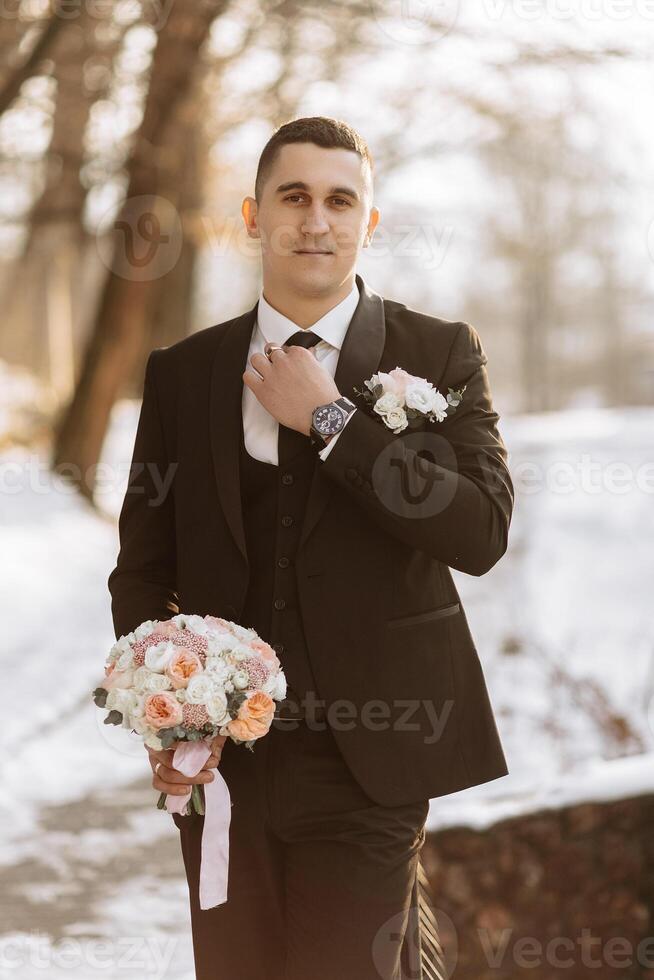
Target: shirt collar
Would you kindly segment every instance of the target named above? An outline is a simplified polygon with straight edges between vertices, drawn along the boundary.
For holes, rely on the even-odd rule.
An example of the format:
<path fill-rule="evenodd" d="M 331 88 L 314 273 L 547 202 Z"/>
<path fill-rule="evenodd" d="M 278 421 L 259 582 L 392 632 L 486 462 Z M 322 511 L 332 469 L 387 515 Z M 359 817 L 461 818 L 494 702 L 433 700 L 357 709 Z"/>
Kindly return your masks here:
<path fill-rule="evenodd" d="M 340 350 L 349 325 L 360 298 L 358 287 L 355 280 L 352 289 L 348 295 L 307 329 L 314 333 L 334 347 Z M 272 307 L 265 298 L 261 289 L 257 310 L 257 321 L 259 329 L 266 342 L 282 345 L 286 343 L 292 334 L 301 329 L 296 323 Z"/>

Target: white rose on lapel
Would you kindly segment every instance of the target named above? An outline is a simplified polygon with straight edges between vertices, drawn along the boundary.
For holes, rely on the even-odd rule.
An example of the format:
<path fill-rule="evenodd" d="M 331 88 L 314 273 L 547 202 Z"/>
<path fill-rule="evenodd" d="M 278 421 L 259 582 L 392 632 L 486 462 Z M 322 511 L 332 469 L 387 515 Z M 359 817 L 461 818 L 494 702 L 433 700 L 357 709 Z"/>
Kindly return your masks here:
<path fill-rule="evenodd" d="M 456 408 L 462 399 L 466 386 L 459 390 L 448 389 L 448 394 L 446 398 L 427 379 L 411 375 L 398 366 L 390 372 L 378 372 L 363 382 L 367 390 L 359 391 L 355 386 L 353 390 L 364 399 L 373 416 L 378 418 L 396 434 L 407 428 L 417 428 L 425 421 L 444 421 Z"/>

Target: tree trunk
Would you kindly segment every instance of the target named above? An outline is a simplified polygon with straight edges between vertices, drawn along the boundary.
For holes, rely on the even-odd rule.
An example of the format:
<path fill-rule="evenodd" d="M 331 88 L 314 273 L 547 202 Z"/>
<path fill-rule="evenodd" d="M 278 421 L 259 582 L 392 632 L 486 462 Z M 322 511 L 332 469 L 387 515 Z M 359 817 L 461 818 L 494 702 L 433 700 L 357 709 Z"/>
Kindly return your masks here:
<path fill-rule="evenodd" d="M 68 21 L 52 42 L 53 76 L 57 83 L 52 124 L 52 135 L 44 163 L 45 177 L 43 190 L 24 219 L 29 228 L 21 253 L 13 260 L 2 291 L 4 315 L 0 341 L 0 353 L 11 362 L 26 365 L 43 380 L 52 380 L 53 370 L 59 380 L 54 385 L 66 401 L 71 397 L 75 371 L 74 361 L 64 367 L 64 358 L 70 356 L 68 338 L 70 334 L 76 349 L 79 336 L 77 324 L 81 301 L 80 270 L 86 238 L 82 222 L 86 191 L 80 179 L 84 156 L 84 136 L 92 103 L 104 93 L 97 91 L 89 92 L 85 84 L 85 71 L 90 59 L 105 56 L 110 61 L 114 50 L 99 51 L 96 28 L 106 26 L 104 21 L 90 16 L 84 7 L 74 21 Z M 66 336 L 66 350 L 59 351 L 52 346 L 54 334 Z M 50 314 L 68 317 L 68 323 L 50 323 Z M 70 275 L 65 279 L 64 265 Z"/>
<path fill-rule="evenodd" d="M 108 264 L 109 270 L 94 330 L 87 348 L 76 392 L 58 427 L 52 464 L 92 501 L 96 470 L 112 408 L 124 377 L 130 376 L 142 352 L 153 308 L 162 286 L 162 276 L 173 267 L 182 234 L 176 208 L 159 194 L 164 186 L 173 186 L 177 155 L 165 152 L 170 126 L 175 124 L 175 112 L 193 90 L 199 53 L 214 20 L 224 7 L 223 0 L 198 5 L 195 0 L 177 0 L 160 32 L 154 53 L 144 114 L 130 162 L 127 195 L 114 226 Z"/>

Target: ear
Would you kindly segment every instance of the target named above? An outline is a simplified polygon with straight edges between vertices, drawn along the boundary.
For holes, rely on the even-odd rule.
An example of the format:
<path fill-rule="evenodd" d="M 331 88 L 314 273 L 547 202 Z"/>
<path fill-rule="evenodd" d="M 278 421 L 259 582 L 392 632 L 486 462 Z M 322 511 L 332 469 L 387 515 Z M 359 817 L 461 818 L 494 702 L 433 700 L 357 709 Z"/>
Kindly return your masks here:
<path fill-rule="evenodd" d="M 241 210 L 247 233 L 249 237 L 258 239 L 260 237 L 257 218 L 257 203 L 254 197 L 248 196 L 243 199 Z"/>
<path fill-rule="evenodd" d="M 374 230 L 376 227 L 380 218 L 380 212 L 378 208 L 373 206 L 370 211 L 370 212 L 366 235 L 364 244 L 367 246 L 371 241 Z"/>

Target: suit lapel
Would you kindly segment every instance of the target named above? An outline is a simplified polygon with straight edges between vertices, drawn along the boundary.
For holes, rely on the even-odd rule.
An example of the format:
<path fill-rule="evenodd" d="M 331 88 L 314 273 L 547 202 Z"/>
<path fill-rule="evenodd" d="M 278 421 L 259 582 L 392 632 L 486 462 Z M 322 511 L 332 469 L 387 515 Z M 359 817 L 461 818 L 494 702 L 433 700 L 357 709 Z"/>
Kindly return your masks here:
<path fill-rule="evenodd" d="M 228 525 L 247 565 L 248 560 L 242 512 L 239 457 L 242 420 L 243 373 L 247 366 L 247 357 L 258 306 L 258 301 L 253 308 L 231 322 L 214 356 L 211 373 L 209 400 L 209 431 L 215 478 L 220 502 Z M 353 385 L 361 389 L 363 381 L 378 370 L 386 339 L 383 299 L 356 274 L 360 298 L 347 330 L 339 356 L 334 381 L 342 395 L 353 398 Z M 321 517 L 335 485 L 319 471 L 323 463 L 318 459 L 313 473 L 298 548 L 302 547 L 306 539 Z"/>
<path fill-rule="evenodd" d="M 242 425 L 242 398 L 244 385 L 242 376 L 247 366 L 247 358 L 258 305 L 258 300 L 254 307 L 241 316 L 232 321 L 214 356 L 211 373 L 209 403 L 210 418 L 209 423 L 211 450 L 218 493 L 225 518 L 246 563 L 248 562 L 242 511 L 240 479 L 240 437 Z"/>

